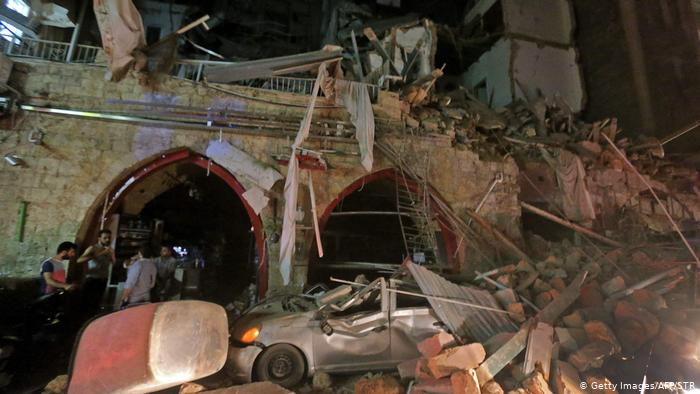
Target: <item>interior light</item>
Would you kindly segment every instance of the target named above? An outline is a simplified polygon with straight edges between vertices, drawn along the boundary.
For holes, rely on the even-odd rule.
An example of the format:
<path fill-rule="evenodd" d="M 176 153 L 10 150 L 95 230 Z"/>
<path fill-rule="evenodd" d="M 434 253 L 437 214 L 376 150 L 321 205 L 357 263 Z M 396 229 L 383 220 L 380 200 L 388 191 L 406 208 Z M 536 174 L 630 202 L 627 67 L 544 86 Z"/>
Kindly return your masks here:
<path fill-rule="evenodd" d="M 260 328 L 259 326 L 255 326 L 246 330 L 242 335 L 240 339 L 240 341 L 247 344 L 249 343 L 253 343 L 257 338 L 260 332 Z"/>

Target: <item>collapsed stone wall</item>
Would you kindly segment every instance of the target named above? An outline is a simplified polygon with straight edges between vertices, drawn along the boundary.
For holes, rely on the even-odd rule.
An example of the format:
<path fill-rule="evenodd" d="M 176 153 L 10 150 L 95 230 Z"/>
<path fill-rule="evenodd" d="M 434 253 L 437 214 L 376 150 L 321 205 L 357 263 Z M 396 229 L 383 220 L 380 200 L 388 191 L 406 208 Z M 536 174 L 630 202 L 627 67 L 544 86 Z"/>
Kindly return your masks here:
<path fill-rule="evenodd" d="M 37 275 L 40 260 L 52 254 L 57 244 L 64 240 L 91 241 L 90 234 L 81 234 L 107 192 L 118 180 L 170 150 L 186 148 L 203 153 L 209 141 L 219 138 L 219 131 L 145 126 L 138 124 L 19 111 L 3 120 L 0 130 L 0 152 L 19 155 L 27 165 L 14 167 L 5 164 L 0 174 L 0 277 L 29 277 Z M 237 95 L 222 92 L 211 86 L 171 78 L 164 80 L 158 92 L 149 92 L 139 85 L 136 78 L 129 77 L 119 83 L 105 81 L 103 68 L 32 61 L 16 62 L 10 84 L 25 94 L 24 102 L 47 107 L 92 110 L 118 110 L 128 107 L 123 103 L 107 103 L 113 99 L 147 101 L 206 108 L 223 108 L 282 116 L 302 116 L 307 96 L 230 86 L 224 87 Z M 432 185 L 460 216 L 466 208 L 475 209 L 497 172 L 503 173 L 505 179 L 489 197 L 481 213 L 499 228 L 518 240 L 520 208 L 518 204 L 517 167 L 513 161 L 482 161 L 477 154 L 462 147 L 454 148 L 448 140 L 402 134 L 394 121 L 397 106 L 395 97 L 386 94 L 375 107 L 378 120 L 378 135 L 418 161 L 429 160 L 428 170 Z M 329 170 L 313 173 L 318 209 L 320 213 L 349 185 L 366 175 L 356 156 L 326 154 Z M 273 154 L 289 152 L 290 141 L 287 135 L 260 130 L 260 134 L 243 134 L 224 129 L 222 136 L 226 141 L 283 174 L 287 168 L 273 160 Z M 353 138 L 311 138 L 307 148 L 357 153 L 357 144 Z M 269 287 L 279 286 L 281 282 L 276 267 L 278 246 L 268 242 Z M 18 219 L 18 207 L 21 201 L 28 202 L 23 241 L 14 237 Z M 320 118 L 347 119 L 345 112 L 326 108 L 314 114 Z M 375 171 L 393 167 L 392 163 L 380 154 L 375 154 Z M 265 229 L 271 229 L 272 212 L 268 206 L 260 215 Z M 33 131 L 44 132 L 43 143 L 38 145 L 28 142 L 28 135 Z M 304 283 L 306 267 L 300 267 L 294 275 L 296 284 Z"/>

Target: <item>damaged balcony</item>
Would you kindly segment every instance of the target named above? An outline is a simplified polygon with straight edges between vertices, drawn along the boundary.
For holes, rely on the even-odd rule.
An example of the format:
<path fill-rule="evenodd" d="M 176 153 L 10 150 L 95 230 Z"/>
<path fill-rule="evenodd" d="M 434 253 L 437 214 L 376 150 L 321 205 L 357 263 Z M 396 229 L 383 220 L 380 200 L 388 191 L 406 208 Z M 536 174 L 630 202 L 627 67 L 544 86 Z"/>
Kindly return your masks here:
<path fill-rule="evenodd" d="M 204 2 L 144 0 L 26 4 L 21 0 L 1 4 L 0 55 L 0 225 L 0 390 L 67 392 L 216 392 L 549 394 L 653 391 L 692 394 L 699 378 L 697 277 L 700 218 L 700 178 L 697 156 L 699 41 L 690 3 L 545 0 L 537 4 L 516 0 L 418 2 L 410 0 Z"/>

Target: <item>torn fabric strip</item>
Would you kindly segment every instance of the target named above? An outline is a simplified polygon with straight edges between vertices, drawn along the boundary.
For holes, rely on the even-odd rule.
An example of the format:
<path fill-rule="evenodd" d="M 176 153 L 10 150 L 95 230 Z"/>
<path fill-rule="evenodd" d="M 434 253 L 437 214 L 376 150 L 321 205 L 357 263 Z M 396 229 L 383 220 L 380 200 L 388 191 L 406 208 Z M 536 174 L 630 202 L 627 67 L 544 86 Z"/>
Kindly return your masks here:
<path fill-rule="evenodd" d="M 367 172 L 371 172 L 373 164 L 373 151 L 375 128 L 374 115 L 368 90 L 366 84 L 350 81 L 335 79 L 335 87 L 336 103 L 340 105 L 344 105 L 351 117 L 351 121 L 355 127 L 356 131 L 356 138 L 359 144 L 362 166 Z"/>
<path fill-rule="evenodd" d="M 113 81 L 119 81 L 125 76 L 132 64 L 136 63 L 137 70 L 146 66 L 146 56 L 139 50 L 146 47 L 144 28 L 141 16 L 131 0 L 93 0 L 93 7 L 100 32 L 103 46 L 109 65 Z"/>
<path fill-rule="evenodd" d="M 307 110 L 301 124 L 292 147 L 284 190 L 285 204 L 282 233 L 280 243 L 280 270 L 284 285 L 289 285 L 291 278 L 291 266 L 295 248 L 295 232 L 298 185 L 299 177 L 297 151 L 301 146 L 308 136 L 314 109 L 320 87 L 328 76 L 327 67 L 327 62 L 321 64 L 313 89 Z"/>

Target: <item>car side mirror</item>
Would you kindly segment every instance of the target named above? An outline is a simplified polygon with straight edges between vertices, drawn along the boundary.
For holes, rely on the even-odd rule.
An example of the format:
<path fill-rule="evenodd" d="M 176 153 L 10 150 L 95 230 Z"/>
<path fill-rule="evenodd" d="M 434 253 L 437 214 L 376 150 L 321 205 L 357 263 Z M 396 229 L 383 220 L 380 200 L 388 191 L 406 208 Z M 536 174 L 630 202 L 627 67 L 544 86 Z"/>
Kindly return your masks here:
<path fill-rule="evenodd" d="M 157 391 L 211 375 L 223 368 L 228 350 L 228 323 L 225 310 L 220 306 L 212 303 L 190 300 L 148 304 L 130 308 L 100 317 L 90 323 L 82 332 L 73 354 L 68 393 L 113 392 L 143 393 Z"/>

